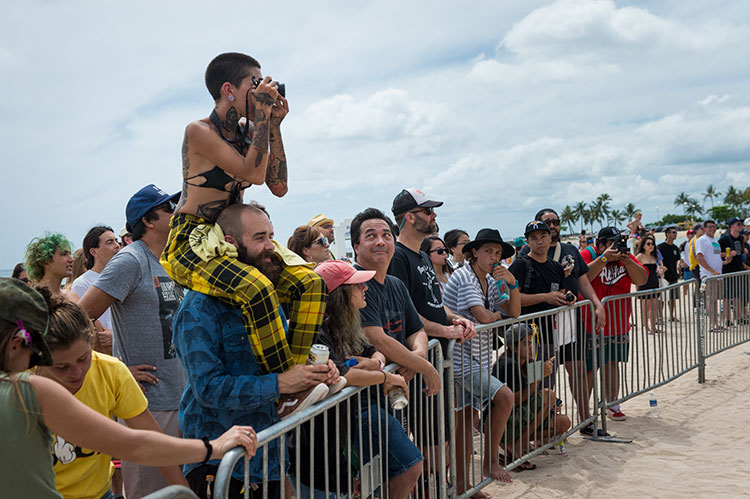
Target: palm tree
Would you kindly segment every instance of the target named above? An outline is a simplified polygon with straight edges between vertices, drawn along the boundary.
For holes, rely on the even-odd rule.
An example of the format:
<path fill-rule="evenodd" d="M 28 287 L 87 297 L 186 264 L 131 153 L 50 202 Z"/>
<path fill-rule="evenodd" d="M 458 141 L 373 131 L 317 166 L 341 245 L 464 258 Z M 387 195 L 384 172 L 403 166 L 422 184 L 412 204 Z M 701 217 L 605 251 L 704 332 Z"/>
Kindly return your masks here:
<path fill-rule="evenodd" d="M 737 210 L 739 210 L 743 203 L 743 195 L 742 191 L 738 190 L 733 186 L 729 186 L 724 198 L 724 203 L 732 207 Z"/>
<path fill-rule="evenodd" d="M 608 219 L 610 212 L 610 207 L 609 202 L 611 201 L 611 197 L 608 193 L 603 193 L 596 199 L 597 203 L 600 203 L 602 219 Z"/>
<path fill-rule="evenodd" d="M 683 209 L 683 214 L 686 214 L 686 208 L 690 200 L 689 196 L 683 191 L 675 198 L 674 202 L 674 206 L 676 207 L 681 206 Z"/>
<path fill-rule="evenodd" d="M 690 199 L 687 203 L 685 211 L 691 218 L 691 220 L 695 220 L 696 216 L 702 214 L 704 210 L 698 201 L 694 199 Z"/>
<path fill-rule="evenodd" d="M 576 216 L 573 210 L 568 204 L 563 209 L 560 215 L 560 219 L 562 224 L 567 228 L 571 229 L 573 224 L 576 220 Z"/>
<path fill-rule="evenodd" d="M 590 220 L 592 223 L 596 221 L 600 223 L 600 229 L 603 225 L 602 222 L 605 218 L 604 206 L 604 202 L 601 198 L 597 198 L 596 200 L 589 205 L 590 216 Z"/>
<path fill-rule="evenodd" d="M 706 198 L 709 198 L 711 201 L 711 205 L 713 208 L 714 204 L 714 198 L 719 198 L 721 194 L 719 191 L 714 188 L 713 184 L 711 184 L 707 187 L 706 192 L 703 193 L 703 201 L 705 202 Z"/>
<path fill-rule="evenodd" d="M 591 210 L 589 208 L 585 208 L 582 212 L 581 217 L 582 220 L 584 225 L 589 226 L 590 224 L 591 232 L 593 232 L 593 222 L 591 214 Z"/>
<path fill-rule="evenodd" d="M 634 205 L 633 203 L 628 203 L 624 208 L 624 214 L 627 220 L 631 220 L 635 217 L 635 213 L 638 211 Z"/>
<path fill-rule="evenodd" d="M 586 209 L 586 203 L 580 201 L 575 204 L 573 208 L 573 212 L 576 216 L 576 220 L 580 220 L 582 225 L 581 224 L 581 229 L 583 230 L 585 223 L 583 218 L 583 214 Z"/>
<path fill-rule="evenodd" d="M 616 227 L 622 222 L 625 220 L 625 213 L 619 210 L 615 209 L 610 212 L 611 219 L 614 226 Z"/>

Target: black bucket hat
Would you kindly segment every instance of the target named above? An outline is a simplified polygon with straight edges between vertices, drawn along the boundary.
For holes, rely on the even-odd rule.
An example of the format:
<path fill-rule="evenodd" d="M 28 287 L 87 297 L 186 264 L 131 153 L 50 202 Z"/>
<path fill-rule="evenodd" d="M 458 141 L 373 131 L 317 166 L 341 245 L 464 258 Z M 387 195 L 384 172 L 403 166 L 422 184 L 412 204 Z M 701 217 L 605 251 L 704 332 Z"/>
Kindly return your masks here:
<path fill-rule="evenodd" d="M 48 366 L 53 364 L 51 354 L 44 338 L 48 329 L 49 315 L 47 305 L 44 298 L 39 292 L 18 279 L 10 278 L 0 278 L 0 318 L 17 325 L 27 345 L 33 349 L 34 353 L 29 367 L 36 365 Z"/>
<path fill-rule="evenodd" d="M 498 230 L 489 228 L 484 228 L 479 230 L 475 238 L 475 239 L 464 245 L 462 252 L 465 254 L 471 254 L 471 250 L 479 248 L 482 244 L 491 243 L 499 244 L 503 247 L 502 259 L 507 259 L 514 255 L 515 253 L 513 246 L 503 241 Z"/>

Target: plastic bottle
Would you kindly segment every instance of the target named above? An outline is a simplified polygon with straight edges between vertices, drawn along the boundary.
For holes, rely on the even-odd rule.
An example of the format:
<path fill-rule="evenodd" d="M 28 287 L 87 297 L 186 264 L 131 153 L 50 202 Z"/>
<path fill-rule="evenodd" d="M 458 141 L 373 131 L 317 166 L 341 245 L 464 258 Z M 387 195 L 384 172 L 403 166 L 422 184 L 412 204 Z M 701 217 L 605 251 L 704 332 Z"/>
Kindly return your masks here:
<path fill-rule="evenodd" d="M 658 411 L 658 406 L 656 397 L 653 391 L 651 391 L 650 394 L 650 399 L 649 403 L 650 407 L 650 413 L 652 418 L 659 418 Z"/>
<path fill-rule="evenodd" d="M 507 284 L 504 279 L 498 279 L 495 284 L 496 284 L 498 294 L 500 302 L 509 299 L 509 289 Z M 498 263 L 493 264 L 493 269 L 499 265 Z"/>
<path fill-rule="evenodd" d="M 555 448 L 557 449 L 558 454 L 566 454 L 566 442 L 567 441 L 563 440 L 555 444 Z"/>

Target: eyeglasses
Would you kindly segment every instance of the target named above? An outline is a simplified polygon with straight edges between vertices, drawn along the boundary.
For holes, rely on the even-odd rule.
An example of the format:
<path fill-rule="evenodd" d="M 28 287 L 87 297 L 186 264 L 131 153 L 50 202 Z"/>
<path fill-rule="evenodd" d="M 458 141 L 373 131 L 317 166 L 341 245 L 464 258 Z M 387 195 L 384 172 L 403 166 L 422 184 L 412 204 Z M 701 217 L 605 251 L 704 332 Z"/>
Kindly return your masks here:
<path fill-rule="evenodd" d="M 551 225 L 558 226 L 560 225 L 560 220 L 558 219 L 550 219 L 545 221 L 544 222 L 549 226 Z"/>
<path fill-rule="evenodd" d="M 431 207 L 427 208 L 426 207 L 422 207 L 414 210 L 409 211 L 409 213 L 414 213 L 414 214 L 422 212 L 423 213 L 429 216 L 433 215 L 435 210 Z"/>
<path fill-rule="evenodd" d="M 447 254 L 449 253 L 449 250 L 446 248 L 436 248 L 438 249 L 433 249 L 428 251 L 428 253 L 436 253 L 440 255 Z"/>
<path fill-rule="evenodd" d="M 328 238 L 326 237 L 322 237 L 317 240 L 313 242 L 316 243 L 323 247 L 326 247 L 329 243 Z"/>

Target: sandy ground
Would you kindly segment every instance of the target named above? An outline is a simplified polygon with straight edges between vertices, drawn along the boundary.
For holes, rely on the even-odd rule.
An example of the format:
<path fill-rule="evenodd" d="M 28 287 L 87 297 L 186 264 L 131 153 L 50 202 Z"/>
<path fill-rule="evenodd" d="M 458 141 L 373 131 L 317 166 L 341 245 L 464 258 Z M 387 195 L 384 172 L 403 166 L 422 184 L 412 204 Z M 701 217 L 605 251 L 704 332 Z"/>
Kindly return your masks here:
<path fill-rule="evenodd" d="M 697 369 L 654 391 L 659 403 L 659 420 L 649 417 L 649 396 L 643 394 L 621 405 L 628 418 L 624 422 L 607 421 L 610 434 L 633 439 L 632 444 L 600 443 L 572 436 L 567 440 L 567 455 L 553 453 L 531 459 L 539 467 L 535 470 L 513 473 L 513 484 L 493 483 L 483 490 L 495 497 L 604 497 L 608 495 L 615 497 L 749 497 L 750 493 L 750 398 L 748 390 L 750 366 L 750 344 L 746 343 L 707 359 L 705 385 L 697 383 Z"/>

